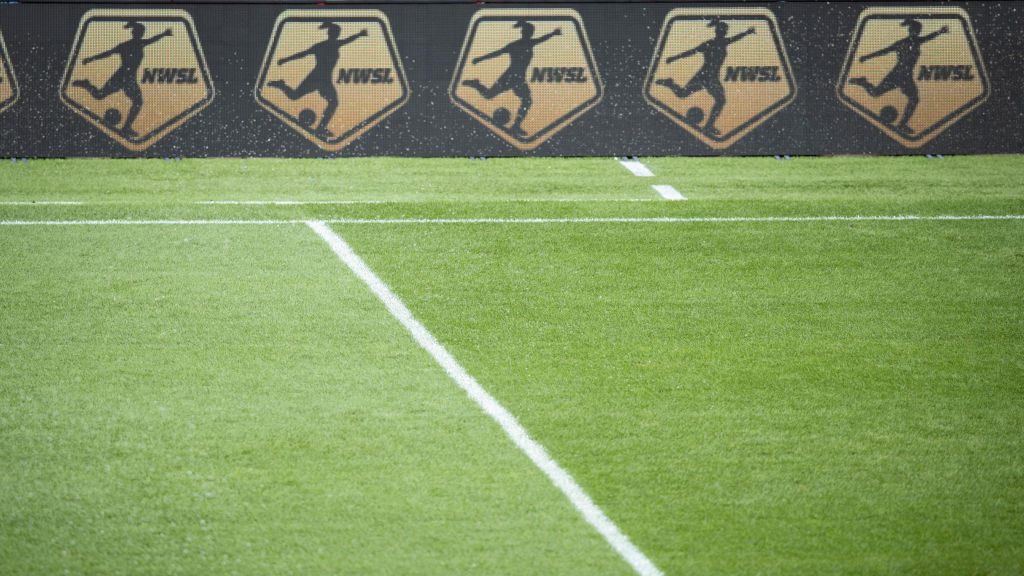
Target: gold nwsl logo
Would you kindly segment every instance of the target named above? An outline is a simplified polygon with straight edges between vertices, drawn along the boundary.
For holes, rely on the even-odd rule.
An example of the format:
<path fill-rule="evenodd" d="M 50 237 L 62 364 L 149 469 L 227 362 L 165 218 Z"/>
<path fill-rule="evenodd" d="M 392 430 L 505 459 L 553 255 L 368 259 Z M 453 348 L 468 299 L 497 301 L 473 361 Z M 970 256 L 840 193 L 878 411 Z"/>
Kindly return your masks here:
<path fill-rule="evenodd" d="M 534 149 L 601 101 L 603 88 L 581 18 L 574 9 L 482 9 L 472 19 L 449 92 L 454 103 L 509 143 L 522 150 Z"/>
<path fill-rule="evenodd" d="M 860 16 L 838 86 L 838 97 L 845 104 L 902 145 L 911 148 L 919 147 L 933 139 L 984 102 L 990 94 L 989 82 L 967 13 L 961 8 L 928 7 L 923 9 L 904 7 L 900 8 L 867 8 Z"/>
<path fill-rule="evenodd" d="M 89 11 L 83 16 L 67 66 L 60 93 L 65 104 L 123 146 L 135 152 L 149 147 L 205 108 L 214 99 L 214 90 L 191 17 L 185 10 L 123 10 L 99 9 Z"/>
<path fill-rule="evenodd" d="M 0 35 L 0 112 L 3 112 L 17 101 L 19 94 L 18 87 L 2 35 Z"/>
<path fill-rule="evenodd" d="M 645 84 L 645 97 L 650 104 L 711 148 L 718 149 L 728 148 L 795 100 L 797 88 L 774 15 L 766 8 L 709 9 L 695 8 L 678 8 L 667 15 Z"/>
<path fill-rule="evenodd" d="M 409 99 L 410 91 L 387 17 L 379 10 L 286 10 L 278 18 L 256 88 L 256 101 L 264 108 L 319 147 L 332 151 L 340 150 L 401 107 Z"/>

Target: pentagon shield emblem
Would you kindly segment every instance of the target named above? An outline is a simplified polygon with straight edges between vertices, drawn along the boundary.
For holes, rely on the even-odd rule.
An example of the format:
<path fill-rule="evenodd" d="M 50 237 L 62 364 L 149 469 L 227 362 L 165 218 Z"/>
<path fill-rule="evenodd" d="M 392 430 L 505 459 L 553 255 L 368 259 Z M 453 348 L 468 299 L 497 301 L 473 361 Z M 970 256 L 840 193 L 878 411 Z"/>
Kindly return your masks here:
<path fill-rule="evenodd" d="M 796 95 L 797 88 L 775 17 L 768 8 L 680 8 L 671 11 L 666 17 L 645 84 L 644 93 L 648 103 L 714 150 L 728 148 L 791 103 Z"/>
<path fill-rule="evenodd" d="M 877 7 L 864 10 L 859 19 L 838 86 L 838 97 L 845 104 L 903 146 L 914 148 L 924 145 L 983 103 L 990 94 L 989 82 L 968 15 L 963 9 L 950 7 L 902 8 Z"/>
<path fill-rule="evenodd" d="M 16 79 L 2 35 L 0 33 L 0 112 L 3 112 L 17 101 L 19 93 Z"/>
<path fill-rule="evenodd" d="M 481 9 L 472 18 L 449 92 L 453 102 L 507 142 L 522 150 L 534 149 L 601 101 L 603 88 L 582 21 L 578 13 L 570 9 Z"/>
<path fill-rule="evenodd" d="M 256 101 L 264 108 L 319 147 L 332 151 L 340 150 L 398 109 L 409 99 L 410 91 L 387 17 L 379 10 L 286 10 L 278 17 L 256 88 Z"/>
<path fill-rule="evenodd" d="M 60 93 L 63 102 L 89 122 L 128 149 L 138 151 L 148 148 L 206 107 L 214 99 L 214 89 L 192 19 L 185 10 L 138 10 L 98 9 L 88 11 L 83 17 L 69 58 Z"/>

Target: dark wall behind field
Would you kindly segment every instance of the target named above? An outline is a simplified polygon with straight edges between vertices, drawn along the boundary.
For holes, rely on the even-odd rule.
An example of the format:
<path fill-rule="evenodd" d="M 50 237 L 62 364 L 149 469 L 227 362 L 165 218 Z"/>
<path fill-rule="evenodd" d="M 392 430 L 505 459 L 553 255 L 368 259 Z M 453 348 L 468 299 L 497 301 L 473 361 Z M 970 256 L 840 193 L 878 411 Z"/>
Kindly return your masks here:
<path fill-rule="evenodd" d="M 412 93 L 405 105 L 336 154 L 323 151 L 256 104 L 253 92 L 278 13 L 295 5 L 170 4 L 166 7 L 187 10 L 195 23 L 217 95 L 211 105 L 147 149 L 131 153 L 63 104 L 58 94 L 81 16 L 91 8 L 125 8 L 126 4 L 0 4 L 0 26 L 20 89 L 19 101 L 0 114 L 0 157 L 141 156 L 340 156 L 373 155 L 443 156 L 682 155 L 1004 153 L 1024 153 L 1024 83 L 1021 63 L 1024 52 L 1024 13 L 1015 2 L 975 1 L 935 5 L 963 7 L 969 13 L 991 84 L 991 94 L 986 102 L 924 146 L 915 150 L 902 146 L 837 100 L 836 85 L 859 14 L 867 6 L 894 6 L 900 3 L 808 2 L 766 3 L 743 2 L 734 6 L 766 6 L 775 13 L 799 89 L 794 102 L 725 151 L 712 150 L 648 104 L 643 97 L 644 81 L 665 15 L 674 7 L 697 4 L 631 3 L 564 4 L 581 14 L 605 88 L 603 101 L 534 150 L 526 153 L 505 142 L 451 102 L 448 91 L 470 20 L 479 7 L 471 4 L 347 4 L 341 9 L 378 8 L 388 15 Z M 532 5 L 501 3 L 501 8 Z M 919 10 L 928 3 L 906 3 Z"/>

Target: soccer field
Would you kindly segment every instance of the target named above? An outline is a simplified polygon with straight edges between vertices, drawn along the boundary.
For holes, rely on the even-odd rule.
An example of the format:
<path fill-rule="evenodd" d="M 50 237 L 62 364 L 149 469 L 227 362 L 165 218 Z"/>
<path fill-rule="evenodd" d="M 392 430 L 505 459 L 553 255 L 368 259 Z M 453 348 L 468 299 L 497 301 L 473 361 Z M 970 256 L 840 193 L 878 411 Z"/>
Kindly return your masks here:
<path fill-rule="evenodd" d="M 53 574 L 1020 574 L 1024 565 L 1024 157 L 641 159 L 654 177 L 637 177 L 614 159 L 66 160 L 0 164 L 0 574 Z M 666 201 L 651 185 L 673 186 L 686 200 Z"/>

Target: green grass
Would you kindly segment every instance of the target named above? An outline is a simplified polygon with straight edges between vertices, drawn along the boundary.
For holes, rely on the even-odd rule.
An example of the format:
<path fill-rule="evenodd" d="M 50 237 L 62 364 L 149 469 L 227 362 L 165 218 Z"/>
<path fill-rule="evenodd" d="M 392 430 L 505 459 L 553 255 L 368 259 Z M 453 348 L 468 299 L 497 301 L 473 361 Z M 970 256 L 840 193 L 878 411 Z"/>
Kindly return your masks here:
<path fill-rule="evenodd" d="M 462 364 L 509 410 L 660 568 L 670 574 L 1019 574 L 1024 566 L 1024 220 L 1002 221 L 333 225 Z M 628 567 L 543 476 L 425 353 L 311 230 L 299 224 L 253 226 L 0 226 L 0 574 L 628 573 Z M 0 164 L 0 201 L 75 200 L 79 206 L 0 206 L 0 220 L 111 218 L 327 218 L 933 214 L 1024 214 L 1020 156 L 945 159 L 649 159 L 657 178 L 636 179 L 612 160 L 58 161 Z M 390 200 L 386 205 L 212 206 L 194 202 L 221 199 Z M 658 202 L 649 184 L 672 184 L 691 200 Z"/>
<path fill-rule="evenodd" d="M 5 310 L 0 345 L 0 560 L 4 573 L 202 574 L 425 573 L 590 573 L 621 569 L 613 553 L 492 423 L 460 392 L 315 235 L 303 228 L 109 228 L 0 230 L 5 273 L 0 280 L 0 309 Z"/>
<path fill-rule="evenodd" d="M 658 175 L 654 178 L 636 178 L 610 158 L 572 159 L 416 159 L 254 160 L 35 160 L 25 163 L 0 162 L 0 202 L 61 201 L 85 202 L 79 206 L 16 206 L 0 204 L 1 219 L 204 218 L 457 217 L 608 216 L 696 216 L 879 214 L 974 214 L 980 209 L 1002 213 L 1021 212 L 1021 156 L 981 156 L 932 160 L 921 157 L 889 158 L 796 158 L 789 162 L 765 158 L 656 158 L 645 161 Z M 226 200 L 380 202 L 384 204 L 278 206 L 196 205 L 201 202 Z M 691 202 L 663 203 L 650 184 L 672 184 Z"/>
<path fill-rule="evenodd" d="M 833 224 L 650 226 L 579 226 L 571 228 L 388 227 L 340 229 L 437 334 L 569 467 L 647 551 L 672 573 L 724 574 L 919 573 L 1015 573 L 1024 568 L 1024 441 L 1024 361 L 1024 225 L 1018 223 L 941 224 Z"/>
<path fill-rule="evenodd" d="M 262 159 L 108 160 L 100 161 L 85 159 L 32 161 L 27 164 L 0 164 L 0 173 L 5 176 L 5 196 L 14 199 L 86 200 L 96 202 L 137 202 L 141 203 L 249 199 L 416 201 L 468 202 L 516 199 L 524 200 L 555 199 L 584 200 L 637 197 L 656 198 L 642 190 L 639 194 L 628 192 L 633 176 L 607 159 L 576 159 L 570 162 L 554 159 L 506 160 L 356 158 L 348 159 Z"/>

